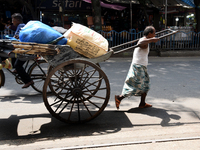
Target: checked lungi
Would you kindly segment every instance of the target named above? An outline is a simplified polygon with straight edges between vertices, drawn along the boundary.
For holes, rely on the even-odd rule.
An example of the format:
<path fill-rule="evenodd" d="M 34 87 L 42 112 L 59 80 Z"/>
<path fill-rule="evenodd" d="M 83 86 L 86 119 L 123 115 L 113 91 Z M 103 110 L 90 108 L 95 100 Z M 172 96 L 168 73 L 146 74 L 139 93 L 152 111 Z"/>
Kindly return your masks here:
<path fill-rule="evenodd" d="M 127 76 L 123 87 L 122 94 L 124 97 L 135 96 L 141 96 L 142 93 L 147 93 L 150 89 L 150 81 L 149 76 L 147 72 L 147 68 L 145 66 L 136 64 L 132 64 L 130 67 L 129 71 Z"/>

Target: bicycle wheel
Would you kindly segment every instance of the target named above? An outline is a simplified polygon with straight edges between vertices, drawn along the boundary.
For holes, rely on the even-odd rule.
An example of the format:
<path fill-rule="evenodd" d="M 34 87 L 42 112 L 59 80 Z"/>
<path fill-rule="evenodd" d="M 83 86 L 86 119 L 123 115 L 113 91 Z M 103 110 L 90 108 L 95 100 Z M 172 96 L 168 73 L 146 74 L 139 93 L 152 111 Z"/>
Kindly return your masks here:
<path fill-rule="evenodd" d="M 34 81 L 34 84 L 30 86 L 32 86 L 32 88 L 41 93 L 43 92 L 43 86 L 45 81 L 48 74 L 48 70 L 49 68 L 48 63 L 44 60 L 40 60 L 38 61 L 33 63 L 30 67 L 28 71 L 28 73 L 33 81 Z M 48 87 L 47 91 L 50 92 L 50 90 Z"/>
<path fill-rule="evenodd" d="M 0 89 L 3 85 L 4 87 L 5 79 L 5 75 L 3 71 L 4 70 L 0 70 Z"/>
<path fill-rule="evenodd" d="M 97 117 L 105 108 L 109 100 L 110 94 L 110 86 L 107 77 L 100 67 L 93 63 L 82 59 L 78 59 L 76 60 L 71 60 L 64 63 L 56 67 L 50 72 L 45 81 L 43 92 L 43 100 L 47 109 L 53 116 L 61 121 L 68 123 L 83 123 L 91 120 Z M 51 84 L 50 88 L 53 88 L 51 94 L 48 94 L 46 91 L 50 84 Z"/>

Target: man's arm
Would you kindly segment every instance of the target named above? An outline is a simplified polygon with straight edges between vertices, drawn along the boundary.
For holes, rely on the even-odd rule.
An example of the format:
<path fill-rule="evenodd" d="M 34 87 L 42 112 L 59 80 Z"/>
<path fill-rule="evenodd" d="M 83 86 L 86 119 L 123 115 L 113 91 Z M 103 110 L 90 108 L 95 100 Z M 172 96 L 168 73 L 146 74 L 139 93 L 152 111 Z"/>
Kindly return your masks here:
<path fill-rule="evenodd" d="M 141 48 L 144 49 L 148 47 L 148 44 L 154 42 L 155 43 L 159 41 L 159 38 L 154 37 L 152 38 L 143 38 L 139 41 L 137 45 Z"/>
<path fill-rule="evenodd" d="M 24 24 L 19 24 L 15 32 L 14 38 L 19 39 L 19 33 L 21 29 L 22 28 L 26 25 Z"/>

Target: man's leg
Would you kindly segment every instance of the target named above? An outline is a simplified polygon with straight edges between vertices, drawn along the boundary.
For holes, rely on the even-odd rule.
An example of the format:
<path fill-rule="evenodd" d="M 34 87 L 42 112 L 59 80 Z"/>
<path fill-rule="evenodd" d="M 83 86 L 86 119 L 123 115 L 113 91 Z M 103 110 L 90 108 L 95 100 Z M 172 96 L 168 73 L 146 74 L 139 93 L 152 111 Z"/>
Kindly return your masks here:
<path fill-rule="evenodd" d="M 139 106 L 139 108 L 143 108 L 152 107 L 152 105 L 148 104 L 145 102 L 147 93 L 142 93 L 141 96 L 141 100 Z"/>
<path fill-rule="evenodd" d="M 139 106 L 144 106 L 145 104 L 146 95 L 148 95 L 146 93 L 142 93 L 141 96 L 141 100 Z"/>
<path fill-rule="evenodd" d="M 26 88 L 30 86 L 32 83 L 33 85 L 33 82 L 28 73 L 27 74 L 23 66 L 23 64 L 27 61 L 22 61 L 18 59 L 17 59 L 15 63 L 15 68 L 18 74 L 21 78 L 21 79 L 25 84 L 26 86 L 25 87 L 23 86 L 22 88 Z M 27 83 L 29 85 L 26 85 Z"/>

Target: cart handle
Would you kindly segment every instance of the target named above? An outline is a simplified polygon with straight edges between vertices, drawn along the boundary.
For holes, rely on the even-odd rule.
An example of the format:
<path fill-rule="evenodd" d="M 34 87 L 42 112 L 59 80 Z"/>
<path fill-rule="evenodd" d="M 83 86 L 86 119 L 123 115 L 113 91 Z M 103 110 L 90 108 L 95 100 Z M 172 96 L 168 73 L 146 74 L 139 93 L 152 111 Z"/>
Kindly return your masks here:
<path fill-rule="evenodd" d="M 179 33 L 179 30 L 175 31 L 174 31 L 170 29 L 166 29 L 155 33 L 156 35 L 166 31 L 170 31 L 172 32 L 165 35 L 158 37 L 158 39 L 160 39 L 164 38 L 168 36 L 170 36 L 177 33 L 178 31 Z M 112 47 L 109 49 L 115 51 L 112 49 L 120 47 L 124 45 L 127 45 L 128 44 L 137 42 L 139 39 L 137 39 L 135 40 L 121 44 L 114 47 Z M 119 54 L 117 53 L 123 52 L 128 50 L 133 49 L 137 47 L 139 47 L 139 45 L 136 45 L 129 47 L 122 50 L 120 50 L 113 53 L 115 54 Z"/>
<path fill-rule="evenodd" d="M 177 33 L 178 31 L 179 33 L 179 30 L 175 31 L 172 30 L 172 33 L 169 33 L 165 35 L 158 37 L 160 39 L 164 38 L 168 36 L 170 36 Z"/>

